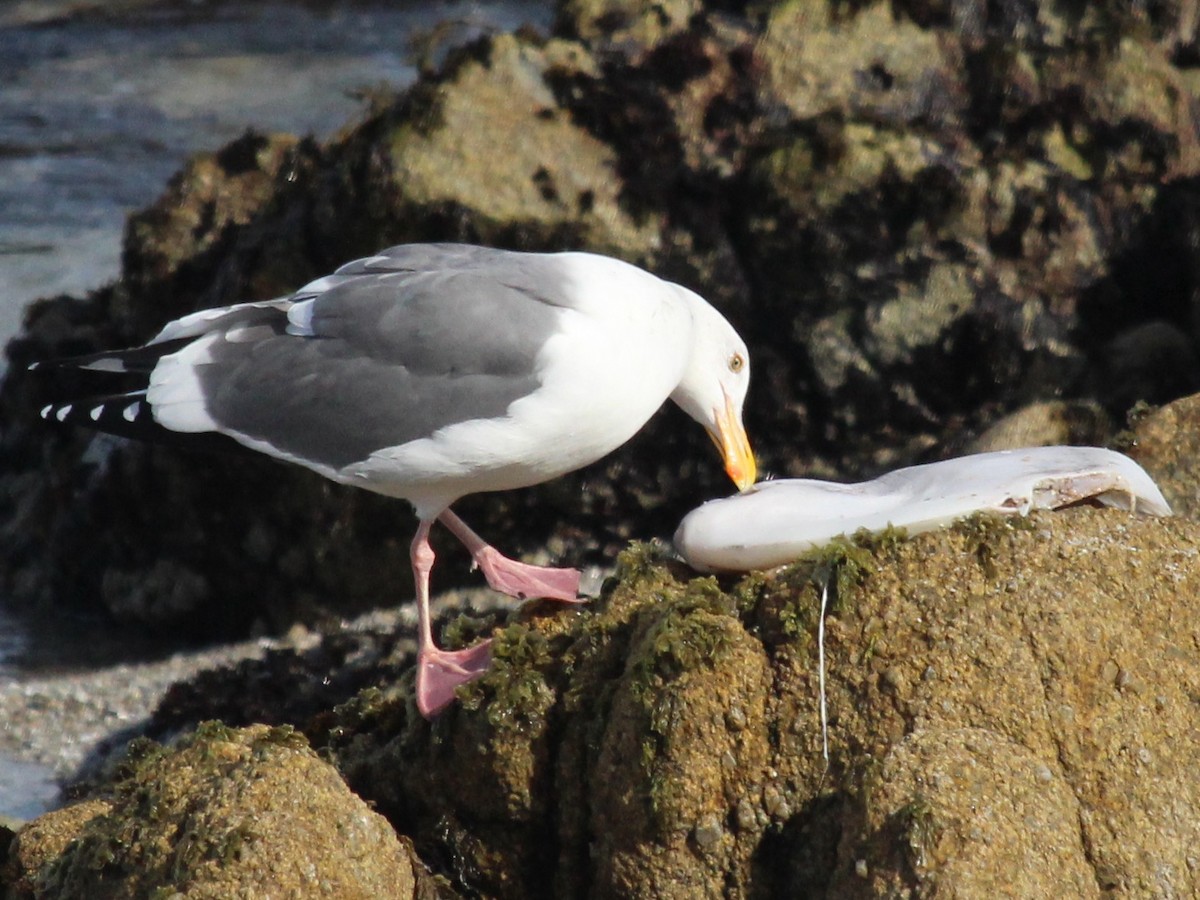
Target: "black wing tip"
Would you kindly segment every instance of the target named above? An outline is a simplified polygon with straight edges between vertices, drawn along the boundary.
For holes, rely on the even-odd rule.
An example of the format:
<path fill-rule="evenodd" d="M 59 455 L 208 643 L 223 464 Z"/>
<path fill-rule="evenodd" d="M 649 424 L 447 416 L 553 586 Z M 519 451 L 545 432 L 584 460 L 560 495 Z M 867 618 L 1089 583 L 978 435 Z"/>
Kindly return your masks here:
<path fill-rule="evenodd" d="M 56 430 L 77 427 L 153 445 L 177 447 L 184 450 L 226 455 L 253 453 L 232 438 L 216 432 L 176 432 L 159 425 L 142 390 L 123 394 L 99 396 L 45 404 L 38 414 Z"/>
<path fill-rule="evenodd" d="M 121 375 L 148 375 L 164 356 L 174 352 L 191 341 L 189 337 L 115 350 L 109 350 L 35 361 L 28 365 L 27 371 L 42 370 L 79 370 L 104 376 Z"/>
<path fill-rule="evenodd" d="M 27 366 L 27 371 L 72 369 L 109 374 L 127 374 L 141 371 L 139 366 L 131 366 L 127 356 L 134 351 L 112 351 L 78 356 L 34 361 Z"/>

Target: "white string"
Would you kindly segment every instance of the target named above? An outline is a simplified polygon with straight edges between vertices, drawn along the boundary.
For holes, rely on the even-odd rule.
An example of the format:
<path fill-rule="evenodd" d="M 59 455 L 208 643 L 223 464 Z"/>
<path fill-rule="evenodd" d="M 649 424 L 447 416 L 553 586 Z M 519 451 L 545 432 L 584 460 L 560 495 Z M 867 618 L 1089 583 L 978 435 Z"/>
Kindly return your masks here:
<path fill-rule="evenodd" d="M 822 734 L 823 758 L 827 770 L 829 765 L 828 735 L 825 678 L 825 656 L 824 651 L 825 617 L 828 595 L 828 578 L 822 582 L 821 604 L 818 623 L 819 687 L 819 711 Z"/>

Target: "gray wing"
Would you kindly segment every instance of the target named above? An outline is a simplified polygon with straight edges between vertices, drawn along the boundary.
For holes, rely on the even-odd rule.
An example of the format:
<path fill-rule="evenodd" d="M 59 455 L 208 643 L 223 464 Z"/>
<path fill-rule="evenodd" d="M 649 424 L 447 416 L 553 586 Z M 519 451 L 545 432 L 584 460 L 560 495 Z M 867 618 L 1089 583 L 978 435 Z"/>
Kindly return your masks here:
<path fill-rule="evenodd" d="M 201 432 L 220 432 L 262 450 L 322 469 L 340 469 L 385 448 L 399 446 L 461 421 L 502 417 L 514 401 L 538 389 L 537 357 L 544 343 L 557 329 L 562 305 L 570 305 L 559 263 L 552 257 L 460 245 L 404 245 L 352 263 L 282 299 L 201 311 L 168 324 L 148 346 L 62 361 L 105 377 L 153 379 L 151 387 L 105 394 L 45 407 L 44 417 L 143 439 L 202 440 Z"/>
<path fill-rule="evenodd" d="M 560 290 L 549 267 L 542 283 L 526 267 L 510 270 L 508 255 L 476 248 L 456 248 L 451 255 L 470 264 L 448 268 L 449 258 L 423 247 L 416 264 L 401 268 L 398 261 L 415 255 L 394 247 L 387 267 L 360 260 L 360 271 L 339 270 L 338 279 L 311 297 L 302 291 L 288 313 L 265 307 L 256 325 L 225 332 L 209 349 L 207 363 L 194 367 L 206 411 L 219 430 L 266 443 L 286 456 L 336 469 L 367 458 L 375 451 L 423 438 L 450 424 L 503 416 L 511 403 L 541 386 L 535 363 L 543 344 L 557 329 L 560 310 L 541 299 Z"/>

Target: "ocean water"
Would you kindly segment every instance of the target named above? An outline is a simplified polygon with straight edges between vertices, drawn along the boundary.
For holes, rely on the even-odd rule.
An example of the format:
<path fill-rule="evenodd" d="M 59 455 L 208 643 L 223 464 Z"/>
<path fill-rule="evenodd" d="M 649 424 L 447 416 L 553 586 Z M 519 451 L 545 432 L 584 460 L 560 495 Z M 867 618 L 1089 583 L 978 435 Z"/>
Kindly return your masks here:
<path fill-rule="evenodd" d="M 336 3 L 324 4 L 130 0 L 111 3 L 29 1 L 0 4 L 0 339 L 6 341 L 18 328 L 24 307 L 35 298 L 63 293 L 80 294 L 117 278 L 125 214 L 150 203 L 190 153 L 216 148 L 250 128 L 327 137 L 363 109 L 363 90 L 404 87 L 416 78 L 418 61 L 485 32 L 511 30 L 526 23 L 545 30 L 552 19 L 549 4 L 517 0 L 500 2 Z"/>
<path fill-rule="evenodd" d="M 34 299 L 65 293 L 79 296 L 118 277 L 125 215 L 152 202 L 190 153 L 215 149 L 250 128 L 329 137 L 364 109 L 363 91 L 403 88 L 415 79 L 419 62 L 434 62 L 452 46 L 491 31 L 508 31 L 526 24 L 547 31 L 553 16 L 550 4 L 528 0 L 371 3 L 206 2 L 202 0 L 19 0 L 0 4 L 0 340 L 6 341 L 18 330 L 24 310 Z M 0 813 L 27 819 L 60 802 L 53 767 L 14 752 L 0 753 Z M 0 597 L 0 682 L 11 686 L 25 676 L 19 660 L 27 656 L 29 624 L 4 614 Z M 68 670 L 78 661 L 62 659 Z"/>

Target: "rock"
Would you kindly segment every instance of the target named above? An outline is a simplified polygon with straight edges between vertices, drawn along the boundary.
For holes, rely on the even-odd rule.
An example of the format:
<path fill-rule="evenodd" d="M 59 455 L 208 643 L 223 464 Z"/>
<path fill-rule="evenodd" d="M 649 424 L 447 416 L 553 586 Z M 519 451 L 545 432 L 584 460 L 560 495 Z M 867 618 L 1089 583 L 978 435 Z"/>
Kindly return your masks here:
<path fill-rule="evenodd" d="M 1056 4 L 784 3 L 758 8 L 704 7 L 688 0 L 646 10 L 615 2 L 563 4 L 555 37 L 496 34 L 456 50 L 401 97 L 384 98 L 327 144 L 252 133 L 190 163 L 155 205 L 130 220 L 123 281 L 86 299 L 51 299 L 32 311 L 0 393 L 0 535 L 6 548 L 0 587 L 13 604 L 57 609 L 67 601 L 126 623 L 194 637 L 243 636 L 402 601 L 410 594 L 404 507 L 253 456 L 194 456 L 51 431 L 35 412 L 72 389 L 69 374 L 23 371 L 31 361 L 144 339 L 169 317 L 198 307 L 274 296 L 381 246 L 404 240 L 472 240 L 532 250 L 574 246 L 616 254 L 701 291 L 727 312 L 755 352 L 747 420 L 764 472 L 855 480 L 952 451 L 1014 411 L 1050 404 L 1100 410 L 1119 423 L 1134 401 L 1165 402 L 1194 388 L 1200 271 L 1192 262 L 1200 204 L 1200 164 L 1187 67 L 1196 29 L 1181 9 L 1104 2 L 1069 12 Z M 697 500 L 729 490 L 701 432 L 668 411 L 616 455 L 538 489 L 464 501 L 461 511 L 484 535 L 505 534 L 504 551 L 572 564 L 607 563 L 629 539 L 665 535 Z M 462 550 L 447 542 L 442 577 L 468 578 Z"/>
<path fill-rule="evenodd" d="M 393 203 L 398 220 L 452 215 L 473 208 L 470 223 L 473 239 L 487 244 L 571 242 L 626 257 L 638 257 L 656 245 L 661 225 L 655 216 L 633 218 L 625 208 L 615 174 L 617 159 L 614 149 L 577 125 L 560 107 L 553 90 L 554 80 L 595 73 L 593 63 L 577 44 L 553 40 L 540 47 L 510 35 L 500 35 L 460 55 L 439 81 L 415 91 L 382 147 L 388 180 L 374 188 Z"/>
<path fill-rule="evenodd" d="M 1094 402 L 1045 401 L 1028 405 L 996 421 L 981 434 L 965 445 L 964 452 L 977 453 L 1037 446 L 1068 445 L 1108 446 L 1114 436 L 1112 421 L 1101 406 Z"/>
<path fill-rule="evenodd" d="M 265 135 L 249 132 L 216 152 L 198 154 L 172 179 L 160 201 L 130 217 L 125 234 L 123 258 L 123 284 L 116 294 L 112 315 L 128 329 L 127 341 L 147 341 L 168 320 L 192 311 L 225 288 L 242 292 L 249 297 L 269 297 L 294 289 L 294 285 L 271 279 L 266 273 L 277 270 L 285 278 L 293 278 L 284 261 L 294 266 L 300 253 L 277 253 L 277 259 L 265 261 L 254 284 L 228 283 L 238 244 L 272 206 L 288 196 L 289 186 L 297 181 L 299 172 L 313 164 L 317 148 L 288 135 Z M 221 287 L 214 291 L 214 280 Z"/>
<path fill-rule="evenodd" d="M 1013 860 L 1026 859 L 1021 884 L 1034 894 L 1047 890 L 1188 893 L 1195 885 L 1188 863 L 1200 826 L 1200 791 L 1187 774 L 1200 762 L 1200 750 L 1190 739 L 1190 695 L 1200 684 L 1189 632 L 1170 624 L 1193 619 L 1199 579 L 1200 526 L 1183 519 L 1148 519 L 1086 507 L 1014 521 L 983 518 L 907 541 L 887 539 L 869 549 L 837 547 L 781 570 L 719 585 L 663 564 L 645 549 L 624 555 L 617 582 L 595 607 L 573 614 L 530 608 L 497 635 L 497 668 L 470 688 L 462 703 L 430 725 L 415 715 L 409 684 L 366 693 L 340 711 L 328 739 L 352 786 L 372 798 L 402 833 L 433 837 L 469 889 L 492 895 L 696 896 L 885 895 L 908 889 L 987 897 L 1012 880 Z M 822 764 L 817 710 L 816 615 L 819 582 L 841 571 L 827 630 L 831 764 Z"/>
<path fill-rule="evenodd" d="M 45 814 L 20 829 L 8 847 L 2 880 L 9 898 L 24 898 L 38 896 L 37 874 L 41 868 L 57 859 L 92 819 L 109 814 L 112 808 L 111 803 L 101 798 L 79 802 Z"/>
<path fill-rule="evenodd" d="M 532 602 L 499 622 L 493 669 L 433 723 L 420 718 L 414 706 L 411 669 L 388 661 L 389 645 L 348 638 L 205 676 L 172 694 L 155 720 L 173 730 L 204 714 L 205 697 L 233 719 L 265 714 L 300 725 L 360 795 L 432 862 L 446 889 L 492 896 L 880 896 L 937 890 L 960 896 L 994 896 L 1006 886 L 1024 895 L 1186 893 L 1194 889 L 1193 847 L 1200 834 L 1200 789 L 1189 779 L 1200 759 L 1192 734 L 1191 697 L 1200 687 L 1200 670 L 1188 628 L 1200 590 L 1200 524 L 1187 518 L 1155 519 L 1084 507 L 1022 519 L 980 517 L 909 540 L 887 534 L 864 546 L 838 542 L 787 567 L 738 579 L 700 578 L 646 544 L 628 551 L 601 599 L 579 609 Z M 334 798 L 332 810 L 288 819 L 295 827 L 330 827 L 362 807 L 287 729 L 204 727 L 176 751 L 153 751 L 110 784 L 98 781 L 87 804 L 41 817 L 18 832 L 6 878 L 27 896 L 50 878 L 85 872 L 92 853 L 120 822 L 121 834 L 158 834 L 184 802 L 211 811 L 203 821 L 224 823 L 213 842 L 240 821 L 271 822 L 292 789 Z M 1171 451 L 1192 446 L 1194 397 L 1142 418 L 1134 435 L 1140 461 L 1152 471 L 1171 472 Z M 830 763 L 821 758 L 815 618 L 825 583 L 832 593 L 826 628 Z M 120 891 L 152 883 L 156 845 L 127 837 Z M 257 882 L 257 865 L 240 857 L 209 872 L 222 891 Z M 443 638 L 451 646 L 472 641 L 497 623 L 494 615 L 450 622 Z M 340 659 L 321 692 L 290 701 L 291 684 Z M 381 681 L 333 709 L 324 708 L 372 674 Z M 320 860 L 326 838 L 305 833 L 299 840 Z M 165 810 L 152 824 L 145 810 Z"/>
<path fill-rule="evenodd" d="M 808 120 L 833 112 L 902 124 L 933 114 L 938 117 L 956 116 L 968 100 L 958 77 L 950 73 L 960 65 L 951 43 L 941 41 L 936 29 L 924 28 L 905 15 L 897 15 L 891 3 L 867 3 L 843 13 L 834 4 L 793 2 L 772 5 L 759 47 L 769 88 L 797 120 Z"/>
<path fill-rule="evenodd" d="M 622 0 L 565 0 L 560 5 L 555 29 L 594 48 L 617 49 L 635 57 L 663 42 L 666 38 L 685 30 L 691 18 L 703 12 L 703 4 L 697 0 L 673 0 L 650 7 L 643 4 L 626 2 Z"/>
<path fill-rule="evenodd" d="M 1196 144 L 1188 89 L 1163 46 L 1130 38 L 1137 16 L 1105 3 L 1068 17 L 1047 3 L 1023 9 L 876 3 L 853 5 L 786 3 L 771 6 L 757 50 L 759 107 L 788 125 L 764 129 L 746 154 L 744 214 L 733 219 L 755 292 L 750 345 L 788 363 L 770 376 L 776 431 L 804 436 L 771 463 L 789 476 L 839 474 L 853 479 L 915 460 L 963 429 L 978 433 L 1000 415 L 1033 401 L 1096 400 L 1118 421 L 1136 396 L 1156 402 L 1190 391 L 1182 363 L 1152 379 L 1146 366 L 1132 382 L 1107 374 L 1127 347 L 1107 343 L 1124 331 L 1158 317 L 1178 327 L 1190 321 L 1194 279 L 1183 245 L 1191 231 Z M 1171 353 L 1174 360 L 1195 352 L 1193 335 Z M 1064 118 L 1041 119 L 1032 110 L 1069 109 Z M 1140 123 L 1112 142 L 1120 121 Z"/>
<path fill-rule="evenodd" d="M 115 830 L 123 874 L 112 895 L 163 884 L 162 827 L 141 817 L 134 798 L 153 798 L 171 828 L 203 828 L 194 847 L 238 850 L 238 822 L 267 823 L 367 894 L 392 877 L 427 884 L 407 838 L 461 890 L 499 896 L 725 896 L 1044 893 L 1193 893 L 1198 810 L 1191 699 L 1200 687 L 1191 631 L 1197 585 L 1196 405 L 1194 368 L 1200 324 L 1198 145 L 1192 77 L 1198 30 L 1188 4 L 781 3 L 760 7 L 563 2 L 555 38 L 497 34 L 455 51 L 400 98 L 384 99 L 327 145 L 253 133 L 190 163 L 156 204 L 130 220 L 122 281 L 85 299 L 53 298 L 32 309 L 0 392 L 0 587 L 8 600 L 58 610 L 68 599 L 122 620 L 194 636 L 271 630 L 409 596 L 404 508 L 253 457 L 194 456 L 49 431 L 35 414 L 70 378 L 23 371 L 30 361 L 143 339 L 169 317 L 202 306 L 273 296 L 376 248 L 404 240 L 473 240 L 533 250 L 580 246 L 640 262 L 715 299 L 745 335 L 756 360 L 747 420 L 765 470 L 854 480 L 979 441 L 1037 443 L 1102 434 L 1138 400 L 1167 403 L 1136 420 L 1128 444 L 1181 515 L 1165 522 L 1082 508 L 1003 524 L 981 519 L 912 540 L 838 546 L 813 559 L 738 581 L 701 580 L 643 547 L 628 554 L 602 601 L 576 612 L 538 605 L 449 624 L 447 642 L 466 641 L 500 623 L 494 670 L 432 725 L 416 716 L 402 653 L 391 642 L 275 657 L 174 690 L 155 722 L 165 730 L 186 727 L 213 705 L 237 723 L 277 714 L 327 749 L 363 800 L 346 793 L 334 772 L 282 731 L 205 729 L 183 748 L 136 763 L 124 780 L 21 829 L 9 856 L 9 882 L 17 897 L 85 883 Z M 465 502 L 463 514 L 512 552 L 607 562 L 630 538 L 669 534 L 686 508 L 727 489 L 700 433 L 668 412 L 613 458 L 539 489 Z M 285 849 L 261 839 L 194 873 L 199 894 L 263 887 L 261 865 Z M 821 760 L 814 639 L 819 583 L 838 576 L 827 628 L 831 763 Z M 349 822 L 377 853 L 350 866 L 329 829 Z M 316 788 L 333 806 L 313 815 L 283 815 L 291 791 Z M 321 690 L 289 687 L 344 661 Z M 216 817 L 182 824 L 185 796 Z M 445 574 L 467 569 L 447 544 Z M 364 810 L 374 802 L 404 839 Z"/>
<path fill-rule="evenodd" d="M 1129 409 L 1138 402 L 1159 403 L 1190 394 L 1200 387 L 1200 361 L 1192 341 L 1181 329 L 1162 321 L 1152 321 L 1135 326 L 1114 337 L 1104 348 L 1103 375 L 1103 394 L 1108 408 Z"/>
<path fill-rule="evenodd" d="M 829 895 L 848 898 L 894 896 L 907 890 L 951 893 L 962 897 L 1011 896 L 1045 896 L 1100 897 L 1100 892 L 1079 827 L 1080 808 L 1070 784 L 1025 747 L 984 729 L 917 730 L 893 746 L 864 786 L 859 807 L 848 821 L 838 853 L 840 864 L 829 886 Z"/>
<path fill-rule="evenodd" d="M 1200 474 L 1195 461 L 1200 458 L 1200 395 L 1192 395 L 1152 411 L 1143 411 L 1127 435 L 1128 451 L 1147 471 L 1157 483 L 1176 514 L 1200 521 Z"/>
<path fill-rule="evenodd" d="M 257 726 L 239 731 L 209 723 L 173 750 L 146 747 L 104 799 L 90 800 L 41 817 L 20 832 L 8 859 L 17 876 L 11 883 L 14 896 L 69 898 L 132 898 L 172 891 L 178 896 L 216 898 L 257 894 L 286 897 L 413 897 L 432 888 L 432 881 L 407 841 L 398 838 L 384 820 L 348 791 L 336 771 L 317 757 L 294 731 Z"/>

